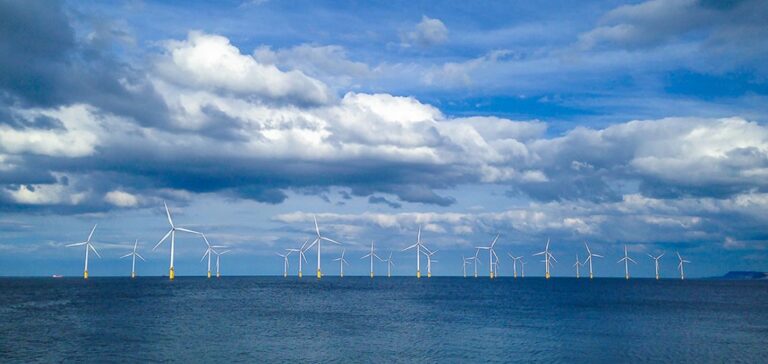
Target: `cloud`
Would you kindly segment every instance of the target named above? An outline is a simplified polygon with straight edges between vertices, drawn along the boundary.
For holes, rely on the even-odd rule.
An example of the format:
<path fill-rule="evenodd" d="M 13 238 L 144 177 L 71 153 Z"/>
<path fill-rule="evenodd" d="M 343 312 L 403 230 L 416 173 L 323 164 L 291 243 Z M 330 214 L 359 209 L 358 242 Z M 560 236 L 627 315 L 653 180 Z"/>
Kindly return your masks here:
<path fill-rule="evenodd" d="M 298 70 L 309 76 L 317 79 L 336 88 L 352 88 L 359 87 L 366 78 L 371 77 L 373 72 L 367 64 L 350 60 L 344 47 L 336 45 L 322 45 L 303 44 L 289 48 L 283 48 L 274 50 L 268 46 L 258 47 L 253 53 L 254 59 L 262 64 L 273 64 L 281 69 Z"/>
<path fill-rule="evenodd" d="M 168 41 L 165 46 L 166 52 L 156 66 L 158 75 L 164 79 L 183 86 L 204 90 L 229 92 L 246 96 L 255 95 L 268 100 L 285 101 L 293 103 L 314 105 L 327 103 L 332 97 L 324 84 L 307 76 L 300 71 L 295 70 L 283 72 L 271 64 L 258 63 L 252 56 L 242 54 L 226 37 L 208 34 L 192 30 L 185 41 Z"/>
<path fill-rule="evenodd" d="M 401 45 L 404 47 L 411 47 L 415 46 L 422 47 L 428 47 L 437 45 L 446 42 L 448 38 L 448 29 L 441 20 L 430 18 L 424 14 L 421 21 L 416 25 L 414 30 L 401 34 Z"/>
<path fill-rule="evenodd" d="M 137 197 L 129 193 L 122 191 L 118 190 L 114 190 L 107 193 L 104 197 L 105 201 L 113 205 L 120 207 L 134 207 L 138 205 L 139 201 Z"/>
<path fill-rule="evenodd" d="M 368 202 L 372 204 L 383 204 L 389 206 L 389 207 L 397 209 L 402 207 L 402 205 L 398 203 L 390 201 L 384 197 L 378 196 L 371 196 L 368 198 Z"/>

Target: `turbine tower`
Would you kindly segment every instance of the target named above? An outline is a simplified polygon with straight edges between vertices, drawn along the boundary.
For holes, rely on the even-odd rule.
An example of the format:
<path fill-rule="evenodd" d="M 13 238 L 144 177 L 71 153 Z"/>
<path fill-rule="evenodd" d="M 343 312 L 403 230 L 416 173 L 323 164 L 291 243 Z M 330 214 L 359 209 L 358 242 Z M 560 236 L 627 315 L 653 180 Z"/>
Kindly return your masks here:
<path fill-rule="evenodd" d="M 141 260 L 146 261 L 137 251 L 137 246 L 138 240 L 136 240 L 134 246 L 133 250 L 132 252 L 122 256 L 119 258 L 122 259 L 128 257 L 132 257 L 132 263 L 131 278 L 135 278 L 136 276 L 135 271 L 135 267 L 136 257 L 140 258 Z"/>
<path fill-rule="evenodd" d="M 588 253 L 588 258 L 584 261 L 589 263 L 589 278 L 593 280 L 593 268 L 592 264 L 593 260 L 593 257 L 602 258 L 604 257 L 602 256 L 597 254 L 593 254 L 589 248 L 589 247 L 586 241 L 584 243 Z"/>
<path fill-rule="evenodd" d="M 391 276 L 391 267 L 394 266 L 394 263 L 392 259 L 392 251 L 390 251 L 390 253 L 389 257 L 385 260 L 387 263 L 387 277 L 390 278 Z"/>
<path fill-rule="evenodd" d="M 171 240 L 170 251 L 170 258 L 169 279 L 173 280 L 175 277 L 174 258 L 175 252 L 175 237 L 176 231 L 186 232 L 199 235 L 203 235 L 199 232 L 175 226 L 172 220 L 171 215 L 169 209 L 167 205 L 164 200 L 164 204 L 167 215 L 167 218 L 171 228 L 161 240 L 154 246 L 153 251 L 158 247 L 170 236 Z"/>
<path fill-rule="evenodd" d="M 308 240 L 304 240 L 306 241 L 303 243 L 299 249 L 287 249 L 287 251 L 292 252 L 296 252 L 299 254 L 298 271 L 298 278 L 302 278 L 302 260 L 306 263 L 307 261 L 304 253 L 307 249 L 306 246 L 308 242 Z"/>
<path fill-rule="evenodd" d="M 679 259 L 679 263 L 678 267 L 681 275 L 681 280 L 683 280 L 685 279 L 684 268 L 684 263 L 690 263 L 690 261 L 683 259 L 679 253 L 680 252 L 676 252 Z"/>
<path fill-rule="evenodd" d="M 659 266 L 659 259 L 666 253 L 662 252 L 663 253 L 656 257 L 652 256 L 654 255 L 648 254 L 648 255 L 650 258 L 654 260 L 655 268 L 655 279 L 658 280 L 660 279 Z"/>
<path fill-rule="evenodd" d="M 88 279 L 88 270 L 89 254 L 89 250 L 93 250 L 93 251 L 100 259 L 101 257 L 93 245 L 90 241 L 93 234 L 97 225 L 96 223 L 88 236 L 87 240 L 79 243 L 69 244 L 65 247 L 85 246 L 85 258 L 84 271 L 83 275 L 84 279 Z"/>
<path fill-rule="evenodd" d="M 275 254 L 283 258 L 284 262 L 284 278 L 287 278 L 289 264 L 288 259 L 290 252 L 289 252 L 285 254 L 275 253 Z"/>
<path fill-rule="evenodd" d="M 617 263 L 621 263 L 623 260 L 625 267 L 625 278 L 628 280 L 630 278 L 628 268 L 628 264 L 631 260 L 631 262 L 636 264 L 636 263 L 633 259 L 628 256 L 627 250 L 627 246 L 625 244 L 624 247 L 624 257 L 617 261 Z"/>
<path fill-rule="evenodd" d="M 431 257 L 437 252 L 437 250 L 433 251 L 429 251 L 425 246 L 425 254 L 427 258 L 427 278 L 431 278 L 432 274 L 431 273 L 431 263 L 433 262 L 437 262 L 437 260 L 433 260 Z"/>
<path fill-rule="evenodd" d="M 471 264 L 468 262 L 468 258 L 462 256 L 463 266 L 463 277 L 465 278 L 467 277 L 467 273 L 466 268 L 467 264 Z"/>
<path fill-rule="evenodd" d="M 527 264 L 527 262 L 521 260 L 521 278 L 524 278 L 525 277 L 524 268 L 525 264 Z"/>
<path fill-rule="evenodd" d="M 349 264 L 344 257 L 345 253 L 345 249 L 343 249 L 342 254 L 339 258 L 334 259 L 334 261 L 339 261 L 340 267 L 340 277 L 343 278 L 344 276 L 343 268 L 344 264 Z"/>
<path fill-rule="evenodd" d="M 374 258 L 378 259 L 381 261 L 385 261 L 379 257 L 375 252 L 374 245 L 374 243 L 375 242 L 371 241 L 371 248 L 369 253 L 360 259 L 364 259 L 370 257 L 370 278 L 374 278 Z"/>
<path fill-rule="evenodd" d="M 489 273 L 490 279 L 493 279 L 495 274 L 494 267 L 495 269 L 494 258 L 498 259 L 494 249 L 495 243 L 496 243 L 499 236 L 499 234 L 498 233 L 489 246 L 483 247 L 476 247 L 476 249 L 488 250 L 489 252 Z"/>
<path fill-rule="evenodd" d="M 518 260 L 522 259 L 522 256 L 516 257 L 514 256 L 510 253 L 508 253 L 509 257 L 513 260 L 513 276 L 516 280 L 517 276 L 517 274 L 516 265 Z"/>
<path fill-rule="evenodd" d="M 543 255 L 545 260 L 541 261 L 545 263 L 545 278 L 548 279 L 550 278 L 550 267 L 551 263 L 550 259 L 555 261 L 556 263 L 557 261 L 554 257 L 550 252 L 549 249 L 550 239 L 548 238 L 544 251 L 534 254 L 532 255 L 534 256 Z"/>
<path fill-rule="evenodd" d="M 325 237 L 320 234 L 319 227 L 317 221 L 316 216 L 313 215 L 316 231 L 317 236 L 316 237 L 312 244 L 307 247 L 307 250 L 313 246 L 317 244 L 317 278 L 320 279 L 322 278 L 321 265 L 321 241 L 324 240 L 335 244 L 342 245 L 338 241 Z"/>
<path fill-rule="evenodd" d="M 207 278 L 211 278 L 212 274 L 211 273 L 211 258 L 213 253 L 215 253 L 215 249 L 222 248 L 224 248 L 224 246 L 212 246 L 207 239 L 208 238 L 204 235 L 206 234 L 201 234 L 206 244 L 207 248 L 205 252 L 200 261 L 202 262 L 206 257 L 208 258 L 207 265 Z"/>
<path fill-rule="evenodd" d="M 474 265 L 474 270 L 473 277 L 477 279 L 478 275 L 477 265 L 480 264 L 478 255 L 479 253 L 479 249 L 476 249 L 476 252 L 474 256 L 466 259 L 468 260 L 472 260 Z"/>
<path fill-rule="evenodd" d="M 410 250 L 408 249 L 416 248 L 417 264 L 416 278 L 421 278 L 420 265 L 420 257 L 422 253 L 422 248 L 426 249 L 426 248 L 420 238 L 420 234 L 421 228 L 419 225 L 417 236 L 417 240 L 416 243 L 402 250 L 403 251 Z"/>
<path fill-rule="evenodd" d="M 584 264 L 580 262 L 578 255 L 577 253 L 576 256 L 576 261 L 574 265 L 576 269 L 576 278 L 579 279 L 580 277 L 580 266 L 583 266 Z"/>
<path fill-rule="evenodd" d="M 220 268 L 220 256 L 222 255 L 230 252 L 230 250 L 226 250 L 224 251 L 218 252 L 214 250 L 213 253 L 216 254 L 217 258 L 216 259 L 216 277 L 219 278 L 221 277 Z"/>

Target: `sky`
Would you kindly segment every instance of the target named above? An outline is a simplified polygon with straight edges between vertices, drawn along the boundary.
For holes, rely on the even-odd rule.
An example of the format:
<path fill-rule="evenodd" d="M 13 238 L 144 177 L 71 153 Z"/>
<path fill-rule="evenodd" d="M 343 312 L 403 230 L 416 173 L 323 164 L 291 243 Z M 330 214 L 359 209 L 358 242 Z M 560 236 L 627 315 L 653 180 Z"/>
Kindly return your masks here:
<path fill-rule="evenodd" d="M 65 245 L 83 241 L 96 223 L 93 241 L 103 258 L 90 261 L 90 276 L 127 275 L 131 262 L 118 258 L 130 251 L 135 240 L 147 262 L 138 262 L 138 275 L 168 274 L 169 245 L 152 249 L 169 228 L 162 202 L 169 204 L 176 225 L 204 232 L 211 243 L 227 246 L 231 253 L 221 257 L 223 274 L 281 275 L 284 261 L 277 255 L 314 237 L 314 215 L 323 234 L 343 245 L 323 244 L 323 272 L 338 274 L 337 257 L 346 250 L 346 275 L 368 275 L 369 263 L 361 259 L 373 240 L 382 259 L 392 253 L 395 275 L 415 275 L 415 251 L 400 252 L 415 241 L 419 227 L 426 245 L 435 253 L 434 275 L 461 275 L 463 259 L 498 235 L 499 274 L 512 274 L 510 254 L 525 257 L 527 276 L 543 275 L 544 266 L 534 254 L 550 239 L 555 276 L 574 276 L 574 261 L 585 258 L 584 242 L 606 258 L 594 261 L 597 276 L 623 276 L 623 265 L 616 263 L 626 248 L 637 263 L 630 266 L 632 276 L 652 277 L 654 264 L 647 254 L 661 254 L 662 276 L 676 277 L 677 252 L 692 262 L 685 269 L 690 277 L 717 276 L 731 270 L 768 270 L 768 3 L 759 0 L 697 1 L 441 1 L 118 1 L 0 1 L 0 275 L 80 275 L 84 250 Z M 198 236 L 178 234 L 175 267 L 177 275 L 205 275 L 205 244 Z M 312 250 L 305 273 L 313 273 L 317 253 Z M 487 252 L 482 253 L 481 273 L 488 273 Z M 295 274 L 299 257 L 293 255 L 290 270 Z"/>

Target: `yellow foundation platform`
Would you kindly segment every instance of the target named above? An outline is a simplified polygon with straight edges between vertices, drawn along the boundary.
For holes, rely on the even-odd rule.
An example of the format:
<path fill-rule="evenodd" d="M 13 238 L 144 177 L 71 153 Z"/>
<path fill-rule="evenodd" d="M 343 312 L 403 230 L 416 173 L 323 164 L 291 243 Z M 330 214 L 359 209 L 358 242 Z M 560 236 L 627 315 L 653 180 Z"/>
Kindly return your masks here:
<path fill-rule="evenodd" d="M 169 278 L 170 280 L 174 280 L 175 278 L 175 272 L 173 267 L 171 267 L 169 271 Z"/>
<path fill-rule="evenodd" d="M 86 270 L 83 275 L 84 279 L 88 279 L 88 271 Z"/>

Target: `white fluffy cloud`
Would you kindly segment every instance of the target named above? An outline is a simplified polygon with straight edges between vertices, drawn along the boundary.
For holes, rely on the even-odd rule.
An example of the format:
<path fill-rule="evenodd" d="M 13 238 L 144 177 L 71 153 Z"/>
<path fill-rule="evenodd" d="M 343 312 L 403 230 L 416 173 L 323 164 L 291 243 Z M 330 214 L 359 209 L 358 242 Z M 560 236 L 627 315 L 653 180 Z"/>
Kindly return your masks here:
<path fill-rule="evenodd" d="M 428 17 L 429 16 L 424 15 L 421 20 L 412 31 L 406 32 L 401 35 L 402 45 L 406 47 L 417 46 L 424 47 L 431 46 L 443 43 L 448 39 L 448 29 L 441 20 Z"/>
<path fill-rule="evenodd" d="M 118 207 L 136 207 L 139 203 L 139 199 L 134 195 L 124 191 L 118 190 L 114 190 L 105 194 L 104 198 L 106 202 Z"/>

